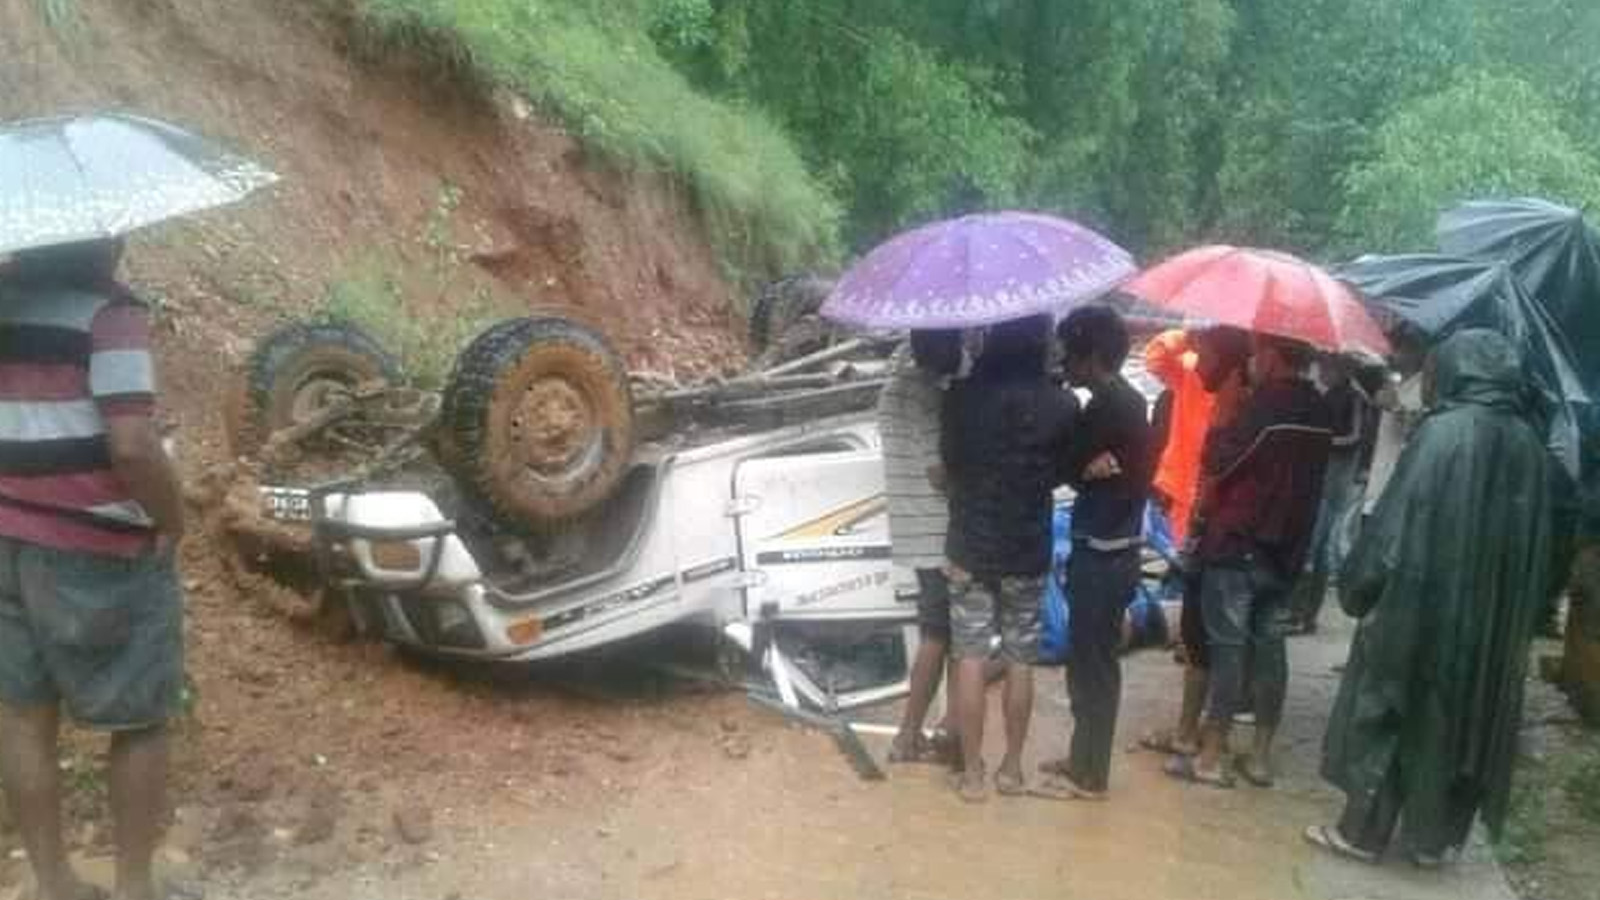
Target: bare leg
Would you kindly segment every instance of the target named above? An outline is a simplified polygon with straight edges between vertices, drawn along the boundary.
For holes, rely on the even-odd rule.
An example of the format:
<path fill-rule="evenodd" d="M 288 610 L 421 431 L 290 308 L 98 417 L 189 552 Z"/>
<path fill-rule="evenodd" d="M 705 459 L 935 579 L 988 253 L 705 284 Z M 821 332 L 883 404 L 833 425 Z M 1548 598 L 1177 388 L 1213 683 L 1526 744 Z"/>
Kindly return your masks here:
<path fill-rule="evenodd" d="M 1006 739 L 1006 753 L 999 770 L 1000 775 L 1019 781 L 1023 780 L 1022 767 L 1022 755 L 1030 727 L 1034 693 L 1033 674 L 1030 666 L 1012 662 L 1007 669 L 1003 698 L 1003 705 Z"/>
<path fill-rule="evenodd" d="M 1174 747 L 1194 749 L 1198 748 L 1200 740 L 1200 724 L 1209 685 L 1209 677 L 1205 669 L 1190 665 L 1185 668 L 1183 697 L 1178 728 L 1173 741 Z"/>
<path fill-rule="evenodd" d="M 894 740 L 894 755 L 901 759 L 916 759 L 920 757 L 924 744 L 922 729 L 941 675 L 945 667 L 947 645 L 943 639 L 933 639 L 924 634 L 911 670 L 909 692 L 898 734 Z"/>
<path fill-rule="evenodd" d="M 986 697 L 985 660 L 981 657 L 959 659 L 953 699 L 964 767 L 964 783 L 967 788 L 981 791 L 984 783 L 983 740 L 986 709 Z"/>
<path fill-rule="evenodd" d="M 168 735 L 164 726 L 137 731 L 117 733 L 113 736 L 110 759 L 110 790 L 115 837 L 118 849 L 116 900 L 155 900 L 156 894 L 152 873 L 152 860 L 161 835 L 166 808 L 166 788 L 168 773 Z"/>
<path fill-rule="evenodd" d="M 70 868 L 62 833 L 61 796 L 62 792 L 58 756 L 59 712 L 55 705 L 19 709 L 9 707 L 5 712 L 0 740 L 0 779 L 4 784 L 6 798 L 19 826 L 23 842 L 37 881 L 39 900 L 76 900 L 85 890 Z"/>
<path fill-rule="evenodd" d="M 1201 729 L 1200 754 L 1195 763 L 1196 771 L 1209 775 L 1219 775 L 1223 773 L 1224 760 L 1228 752 L 1230 728 L 1230 723 L 1211 720 L 1206 720 Z"/>

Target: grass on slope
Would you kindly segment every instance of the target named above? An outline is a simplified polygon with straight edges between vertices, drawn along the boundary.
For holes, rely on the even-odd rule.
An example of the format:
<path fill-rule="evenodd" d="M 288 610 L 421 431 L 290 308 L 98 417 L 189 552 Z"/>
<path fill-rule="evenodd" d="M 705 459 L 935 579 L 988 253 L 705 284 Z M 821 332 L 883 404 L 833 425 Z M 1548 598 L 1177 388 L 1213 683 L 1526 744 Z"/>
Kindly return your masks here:
<path fill-rule="evenodd" d="M 588 147 L 623 168 L 670 171 L 688 186 L 730 276 L 741 277 L 805 266 L 833 253 L 840 214 L 836 202 L 808 170 L 790 139 L 759 111 L 702 95 L 660 55 L 651 39 L 640 0 L 362 0 L 363 22 L 391 48 L 425 55 L 523 93 L 558 120 Z"/>

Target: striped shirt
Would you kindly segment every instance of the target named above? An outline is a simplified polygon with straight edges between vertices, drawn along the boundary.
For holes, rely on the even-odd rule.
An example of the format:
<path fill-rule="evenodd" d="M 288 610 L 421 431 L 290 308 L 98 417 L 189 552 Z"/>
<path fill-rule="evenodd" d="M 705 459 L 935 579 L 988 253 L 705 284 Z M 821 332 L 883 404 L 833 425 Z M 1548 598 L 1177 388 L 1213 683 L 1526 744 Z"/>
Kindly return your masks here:
<path fill-rule="evenodd" d="M 897 351 L 891 364 L 891 377 L 883 391 L 877 411 L 883 450 L 890 527 L 895 562 L 913 569 L 941 568 L 945 563 L 945 542 L 949 524 L 948 499 L 929 482 L 928 469 L 940 464 L 940 436 L 943 389 L 939 378 L 916 367 L 907 345 Z"/>
<path fill-rule="evenodd" d="M 106 421 L 107 417 L 154 415 L 155 390 L 147 307 L 132 298 L 66 287 L 0 283 L 0 535 L 57 549 L 122 556 L 139 555 L 149 544 L 152 522 L 111 467 Z"/>

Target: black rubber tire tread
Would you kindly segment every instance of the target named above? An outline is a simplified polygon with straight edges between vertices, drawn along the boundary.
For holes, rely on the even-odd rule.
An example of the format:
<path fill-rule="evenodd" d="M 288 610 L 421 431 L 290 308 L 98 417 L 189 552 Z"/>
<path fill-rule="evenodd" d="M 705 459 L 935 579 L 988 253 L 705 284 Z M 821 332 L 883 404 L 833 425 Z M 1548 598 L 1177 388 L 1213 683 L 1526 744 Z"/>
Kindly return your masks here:
<path fill-rule="evenodd" d="M 752 302 L 749 318 L 749 340 L 754 353 L 765 351 L 783 331 L 800 318 L 820 306 L 820 301 L 805 295 L 800 289 L 816 277 L 809 275 L 790 275 L 765 284 Z"/>
<path fill-rule="evenodd" d="M 308 377 L 320 373 L 335 373 L 355 384 L 379 380 L 392 384 L 401 382 L 401 365 L 376 340 L 355 326 L 345 323 L 292 323 L 258 341 L 231 388 L 232 397 L 225 407 L 228 445 L 233 457 L 251 456 L 260 451 L 273 432 L 291 424 L 290 406 L 295 392 Z"/>
<path fill-rule="evenodd" d="M 629 370 L 620 355 L 596 331 L 561 316 L 541 316 L 503 321 L 480 334 L 460 354 L 446 388 L 435 446 L 440 461 L 466 496 L 494 515 L 504 526 L 532 533 L 555 529 L 604 503 L 621 483 L 630 465 L 636 436 Z M 496 466 L 494 448 L 510 440 L 507 421 L 496 419 L 497 400 L 505 402 L 527 388 L 530 377 L 546 373 L 552 365 L 564 371 L 568 385 L 576 387 L 590 408 L 594 427 L 602 430 L 599 462 L 579 479 L 565 485 L 541 484 L 537 478 Z"/>

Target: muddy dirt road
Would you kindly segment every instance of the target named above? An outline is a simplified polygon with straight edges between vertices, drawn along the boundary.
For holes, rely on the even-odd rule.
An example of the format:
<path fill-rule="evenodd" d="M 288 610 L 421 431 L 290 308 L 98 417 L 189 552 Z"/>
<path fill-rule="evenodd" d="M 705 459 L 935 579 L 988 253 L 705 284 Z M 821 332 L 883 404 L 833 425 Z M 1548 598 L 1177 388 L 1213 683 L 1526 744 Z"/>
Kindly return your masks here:
<path fill-rule="evenodd" d="M 241 882 L 214 875 L 208 896 L 228 900 L 299 897 L 321 900 L 520 900 L 532 896 L 581 900 L 744 898 L 1094 898 L 1100 900 L 1355 898 L 1506 900 L 1513 895 L 1481 847 L 1462 867 L 1442 875 L 1422 875 L 1400 864 L 1375 870 L 1323 858 L 1300 844 L 1300 829 L 1334 814 L 1338 800 L 1314 775 L 1322 724 L 1337 681 L 1329 667 L 1341 659 L 1347 633 L 1295 643 L 1296 679 L 1285 753 L 1288 770 L 1279 790 L 1224 792 L 1178 785 L 1160 776 L 1158 757 L 1131 752 L 1118 757 L 1114 801 L 1101 805 L 994 799 L 980 808 L 961 805 L 932 768 L 896 769 L 889 781 L 869 785 L 856 779 L 829 739 L 789 726 L 729 695 L 590 700 L 578 737 L 529 730 L 528 767 L 478 774 L 484 783 L 408 796 L 403 785 L 369 785 L 340 812 L 339 839 L 285 853 Z M 1130 663 L 1123 742 L 1173 714 L 1175 669 L 1162 654 L 1144 654 Z M 1062 751 L 1067 735 L 1065 694 L 1056 672 L 1043 672 L 1031 762 Z M 214 811 L 189 809 L 179 832 L 211 817 L 209 829 L 178 861 L 216 851 Z M 419 811 L 423 821 L 400 824 L 417 842 L 394 838 L 393 812 Z M 268 832 L 265 842 L 298 843 L 298 828 Z M 505 740 L 505 729 L 485 728 L 484 740 Z M 553 742 L 567 748 L 553 754 L 533 747 Z"/>

